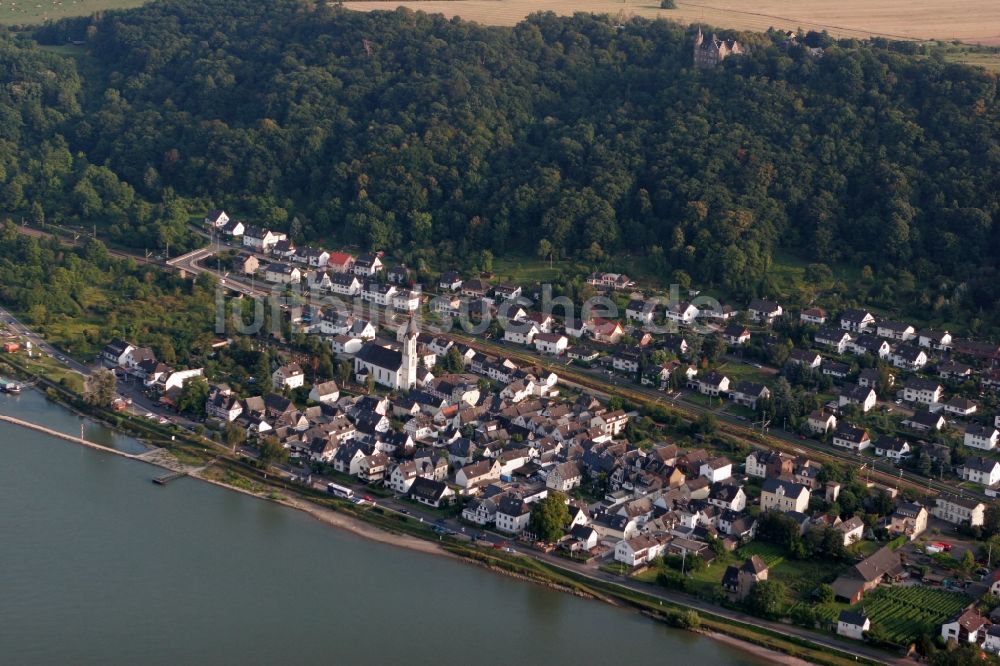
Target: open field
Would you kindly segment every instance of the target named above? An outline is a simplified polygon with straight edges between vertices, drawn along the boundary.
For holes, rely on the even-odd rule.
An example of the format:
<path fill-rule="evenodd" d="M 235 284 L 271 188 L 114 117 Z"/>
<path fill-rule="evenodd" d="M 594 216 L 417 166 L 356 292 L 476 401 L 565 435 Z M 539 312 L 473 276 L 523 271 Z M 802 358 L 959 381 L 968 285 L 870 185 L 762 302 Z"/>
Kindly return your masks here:
<path fill-rule="evenodd" d="M 0 24 L 13 25 L 39 24 L 51 19 L 52 20 L 74 16 L 88 15 L 102 10 L 130 8 L 145 4 L 145 0 L 0 0 Z"/>
<path fill-rule="evenodd" d="M 562 0 L 363 0 L 356 2 L 346 2 L 344 6 L 359 10 L 390 9 L 402 5 L 432 13 L 441 13 L 449 17 L 456 16 L 490 25 L 514 25 L 532 12 L 550 11 L 560 14 L 585 12 L 617 14 L 621 11 L 634 16 L 670 18 L 685 23 L 697 22 L 734 29 L 762 31 L 770 27 L 785 29 L 826 30 L 834 36 L 863 38 L 879 36 L 901 39 L 955 39 L 972 43 L 1000 45 L 1000 4 L 992 0 L 968 0 L 960 5 L 948 0 L 884 0 L 878 3 L 867 0 L 843 0 L 834 4 L 823 0 L 802 0 L 793 4 L 783 0 L 756 0 L 752 2 L 733 0 L 677 1 L 677 10 L 660 10 L 656 1 L 615 2 L 611 0 L 580 0 L 571 3 Z"/>

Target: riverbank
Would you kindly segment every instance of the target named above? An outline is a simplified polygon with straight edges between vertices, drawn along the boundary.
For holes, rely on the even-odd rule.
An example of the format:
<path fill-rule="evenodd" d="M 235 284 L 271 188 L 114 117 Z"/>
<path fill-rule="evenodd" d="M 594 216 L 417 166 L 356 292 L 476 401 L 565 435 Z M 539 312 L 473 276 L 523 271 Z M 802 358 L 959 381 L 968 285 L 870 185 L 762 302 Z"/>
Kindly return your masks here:
<path fill-rule="evenodd" d="M 323 507 L 303 498 L 288 494 L 287 490 L 282 490 L 279 497 L 238 487 L 210 477 L 202 472 L 196 472 L 188 475 L 201 481 L 258 499 L 275 502 L 287 507 L 301 511 L 326 524 L 370 540 L 427 554 L 438 555 L 455 558 L 456 556 L 433 542 L 408 535 L 390 532 L 376 527 L 357 518 Z"/>
<path fill-rule="evenodd" d="M 746 642 L 720 632 L 708 631 L 703 634 L 715 640 L 758 657 L 783 666 L 810 666 L 810 662 L 804 660 L 790 655 L 773 651 L 758 645 Z"/>
<path fill-rule="evenodd" d="M 343 511 L 322 506 L 314 500 L 320 499 L 316 491 L 307 491 L 280 478 L 271 477 L 233 458 L 228 454 L 221 457 L 222 479 L 213 470 L 213 474 L 195 473 L 196 478 L 224 488 L 299 510 L 324 523 L 372 540 L 428 554 L 443 555 L 579 596 L 596 598 L 620 607 L 630 607 L 668 624 L 682 628 L 690 628 L 678 622 L 678 617 L 689 609 L 683 602 L 659 600 L 647 593 L 636 593 L 615 583 L 592 580 L 534 557 L 514 556 L 449 539 L 446 543 L 430 533 L 428 526 L 405 520 L 395 521 L 377 512 L 363 512 L 356 515 L 354 507 L 346 507 Z M 813 662 L 839 665 L 860 661 L 831 647 L 810 643 L 807 639 L 784 635 L 720 616 L 698 609 L 704 634 L 727 635 L 726 641 L 774 663 L 794 663 L 785 654 L 808 655 Z M 176 443 L 185 446 L 185 452 L 195 448 L 201 453 L 208 440 Z M 861 662 L 875 663 L 862 657 Z"/>

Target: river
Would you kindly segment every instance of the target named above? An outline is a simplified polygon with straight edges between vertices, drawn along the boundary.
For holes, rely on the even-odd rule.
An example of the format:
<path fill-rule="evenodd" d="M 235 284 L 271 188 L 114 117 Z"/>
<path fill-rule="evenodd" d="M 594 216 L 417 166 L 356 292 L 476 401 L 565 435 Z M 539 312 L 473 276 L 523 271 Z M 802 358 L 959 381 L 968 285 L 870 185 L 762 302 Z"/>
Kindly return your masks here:
<path fill-rule="evenodd" d="M 636 614 L 507 578 L 455 561 L 380 544 L 324 525 L 302 513 L 185 477 L 162 488 L 149 482 L 157 470 L 145 464 L 104 454 L 36 432 L 0 422 L 0 662 L 21 664 L 326 663 L 351 664 L 558 664 L 645 663 L 763 664 L 756 657 L 701 636 L 664 627 Z M 80 419 L 31 390 L 19 396 L 0 396 L 0 412 L 79 435 Z M 85 426 L 87 437 L 134 452 L 142 445 L 91 423 Z"/>

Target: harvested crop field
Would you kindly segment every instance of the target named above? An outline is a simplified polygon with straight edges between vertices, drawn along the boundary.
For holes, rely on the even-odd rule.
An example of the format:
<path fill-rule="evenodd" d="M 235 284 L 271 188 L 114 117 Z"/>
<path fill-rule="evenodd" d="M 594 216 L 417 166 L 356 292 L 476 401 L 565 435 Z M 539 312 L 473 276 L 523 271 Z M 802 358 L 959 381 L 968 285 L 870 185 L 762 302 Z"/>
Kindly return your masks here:
<path fill-rule="evenodd" d="M 344 3 L 347 7 L 359 10 L 391 9 L 403 5 L 428 12 L 460 17 L 489 25 L 514 25 L 532 12 L 551 11 L 560 14 L 586 12 L 669 18 L 686 23 L 703 23 L 726 28 L 761 31 L 771 27 L 786 29 L 825 30 L 837 37 L 857 37 L 882 36 L 900 39 L 937 40 L 956 40 L 987 45 L 1000 45 L 1000 3 L 995 0 L 880 0 L 842 0 L 836 3 L 825 0 L 802 0 L 793 3 L 786 0 L 707 0 L 703 3 L 678 0 L 676 10 L 660 10 L 657 2 L 644 1 L 616 2 L 608 0 L 463 0 L 362 0 Z"/>

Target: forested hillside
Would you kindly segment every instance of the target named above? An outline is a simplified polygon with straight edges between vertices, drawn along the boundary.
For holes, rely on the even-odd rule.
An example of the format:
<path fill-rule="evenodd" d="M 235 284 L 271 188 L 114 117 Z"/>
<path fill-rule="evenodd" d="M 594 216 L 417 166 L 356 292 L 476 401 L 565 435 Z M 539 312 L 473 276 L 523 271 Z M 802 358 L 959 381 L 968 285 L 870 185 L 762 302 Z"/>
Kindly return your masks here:
<path fill-rule="evenodd" d="M 7 40 L 0 44 L 0 207 L 23 212 L 39 201 L 46 215 L 111 218 L 115 236 L 159 240 L 180 234 L 177 196 L 225 205 L 292 231 L 297 237 L 404 251 L 435 264 L 475 255 L 481 250 L 533 252 L 543 238 L 560 254 L 599 262 L 618 253 L 645 256 L 667 278 L 675 269 L 736 294 L 774 293 L 766 272 L 776 249 L 785 248 L 809 261 L 870 265 L 878 277 L 907 295 L 924 290 L 992 321 L 1000 320 L 998 197 L 1000 190 L 1000 107 L 994 75 L 869 44 L 828 43 L 821 58 L 774 35 L 741 35 L 751 52 L 707 71 L 692 68 L 691 31 L 669 22 L 633 20 L 619 29 L 609 17 L 537 15 L 513 29 L 484 27 L 406 11 L 367 14 L 284 1 L 180 0 L 50 25 L 35 36 L 50 45 L 82 39 L 88 54 L 74 62 Z"/>

